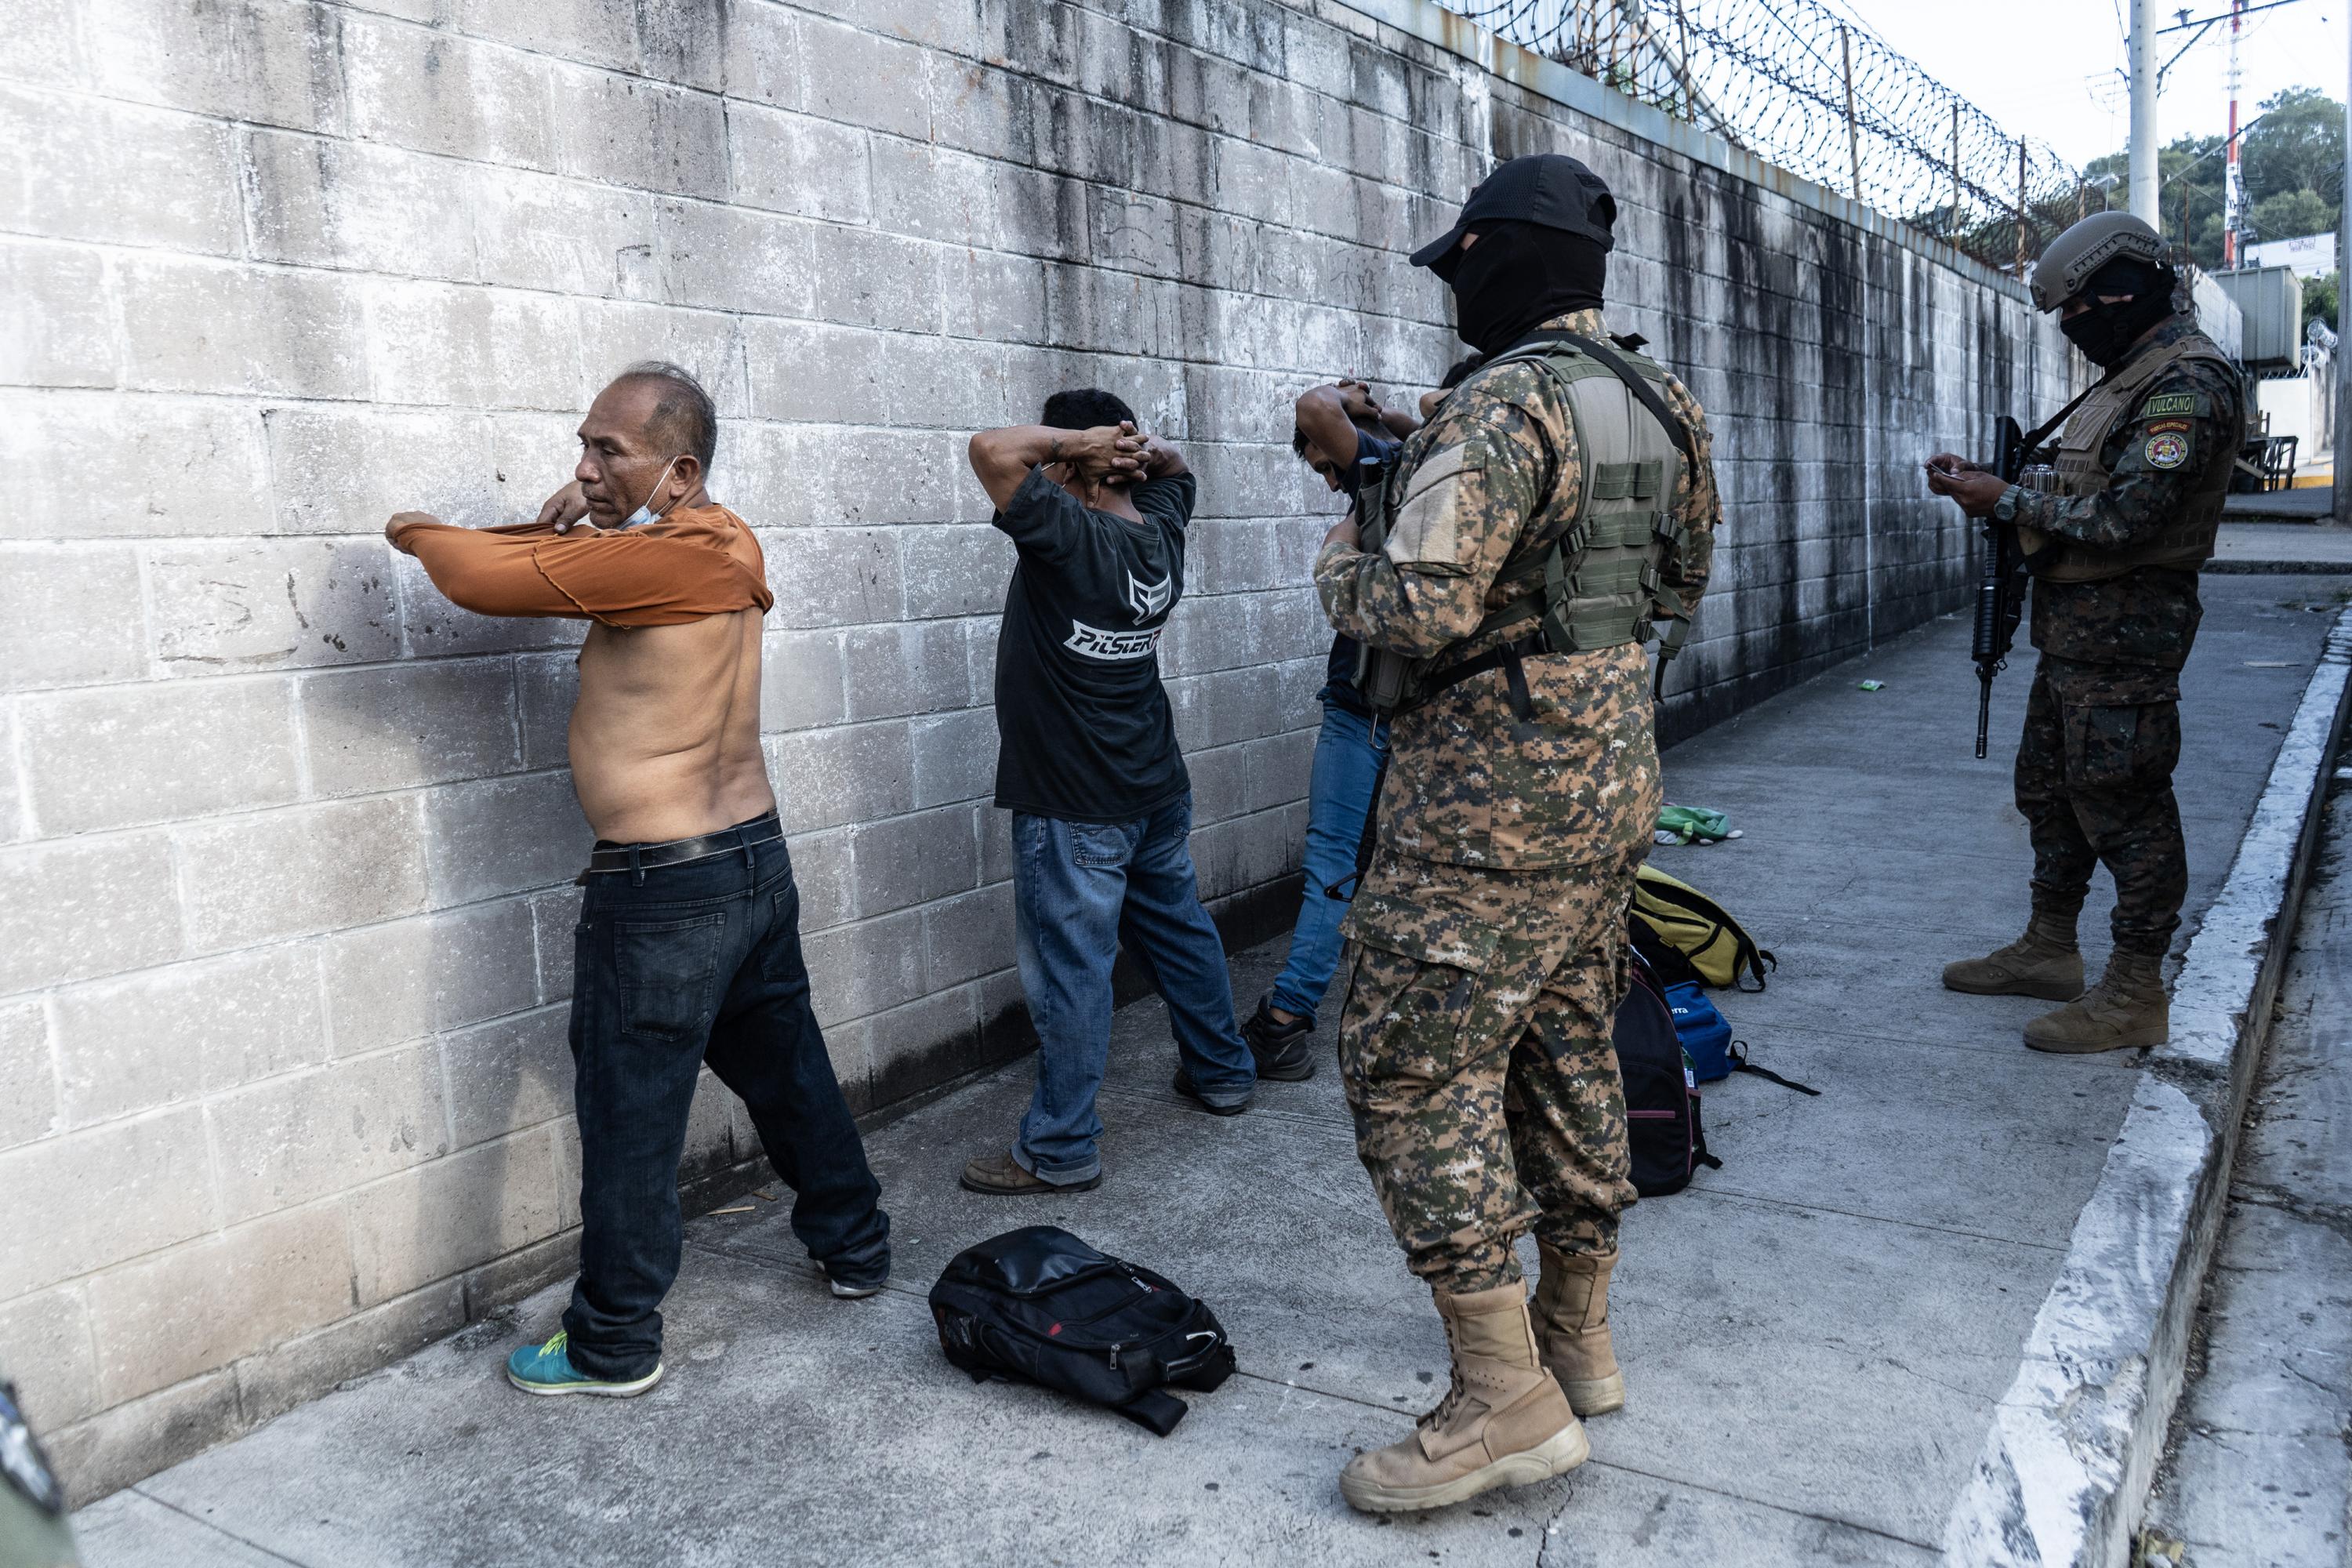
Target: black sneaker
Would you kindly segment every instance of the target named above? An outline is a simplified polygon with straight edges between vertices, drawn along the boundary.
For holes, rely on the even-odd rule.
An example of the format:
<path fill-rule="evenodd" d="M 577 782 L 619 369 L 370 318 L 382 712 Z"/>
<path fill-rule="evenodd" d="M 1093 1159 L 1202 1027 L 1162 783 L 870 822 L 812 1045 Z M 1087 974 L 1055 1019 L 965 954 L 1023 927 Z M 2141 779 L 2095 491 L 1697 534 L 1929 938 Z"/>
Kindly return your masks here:
<path fill-rule="evenodd" d="M 1202 1109 L 1215 1115 L 1227 1117 L 1239 1115 L 1246 1110 L 1248 1102 L 1246 1099 L 1241 1102 L 1224 1105 L 1212 1103 L 1202 1099 L 1185 1071 L 1180 1066 L 1175 1074 L 1172 1086 L 1174 1092 L 1193 1101 Z"/>
<path fill-rule="evenodd" d="M 1260 997 L 1255 1012 L 1242 1024 L 1241 1031 L 1256 1058 L 1259 1078 L 1277 1081 L 1303 1081 L 1312 1078 L 1317 1067 L 1308 1043 L 1315 1026 L 1312 1016 L 1300 1016 L 1285 1025 L 1271 1016 L 1270 995 Z"/>

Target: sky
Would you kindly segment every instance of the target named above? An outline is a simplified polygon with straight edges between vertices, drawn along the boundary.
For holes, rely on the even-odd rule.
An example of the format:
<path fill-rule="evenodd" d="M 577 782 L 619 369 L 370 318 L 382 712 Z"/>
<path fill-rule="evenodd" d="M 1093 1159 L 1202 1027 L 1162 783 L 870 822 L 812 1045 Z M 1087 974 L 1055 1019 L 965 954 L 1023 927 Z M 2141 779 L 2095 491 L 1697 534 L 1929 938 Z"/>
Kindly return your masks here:
<path fill-rule="evenodd" d="M 2120 72 L 2127 61 L 2124 35 L 2130 0 L 1828 0 L 1980 107 L 2011 133 L 2043 139 L 2077 167 L 2126 144 L 2129 122 L 2127 96 Z M 2240 44 L 2242 123 L 2261 100 L 2284 88 L 2309 85 L 2342 101 L 2352 69 L 2345 25 L 2352 0 L 2295 0 L 2281 8 L 2244 18 Z M 2227 131 L 2227 22 L 2211 29 L 2165 77 L 2158 106 L 2158 142 Z M 2231 0 L 2202 0 L 2189 10 L 2192 20 L 2228 13 Z M 2159 64 L 2171 58 L 2189 34 L 2158 36 Z M 2174 25 L 2181 0 L 2159 0 L 2159 28 Z"/>

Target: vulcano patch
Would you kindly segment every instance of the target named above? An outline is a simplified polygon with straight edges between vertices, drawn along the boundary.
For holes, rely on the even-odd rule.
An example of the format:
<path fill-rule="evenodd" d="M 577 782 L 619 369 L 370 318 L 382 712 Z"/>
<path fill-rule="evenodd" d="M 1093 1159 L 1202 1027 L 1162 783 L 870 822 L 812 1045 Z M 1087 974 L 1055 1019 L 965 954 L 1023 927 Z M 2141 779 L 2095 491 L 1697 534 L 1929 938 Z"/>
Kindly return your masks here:
<path fill-rule="evenodd" d="M 2146 400 L 2138 412 L 2143 418 L 2170 415 L 2195 416 L 2207 412 L 2205 397 L 2197 394 L 2169 394 L 2152 396 Z"/>

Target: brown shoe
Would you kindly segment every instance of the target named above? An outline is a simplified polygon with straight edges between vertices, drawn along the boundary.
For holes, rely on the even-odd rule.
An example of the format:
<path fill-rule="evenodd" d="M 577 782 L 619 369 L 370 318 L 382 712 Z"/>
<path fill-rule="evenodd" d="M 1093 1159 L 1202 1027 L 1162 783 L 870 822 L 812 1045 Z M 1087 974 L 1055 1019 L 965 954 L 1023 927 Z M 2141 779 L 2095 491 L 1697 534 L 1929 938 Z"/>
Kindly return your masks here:
<path fill-rule="evenodd" d="M 1050 1183 L 1018 1164 L 1008 1152 L 1001 1152 L 994 1154 L 975 1158 L 968 1163 L 961 1174 L 959 1184 L 966 1190 L 988 1195 L 1036 1195 L 1092 1190 L 1100 1184 L 1101 1173 L 1079 1182 L 1065 1184 Z"/>
<path fill-rule="evenodd" d="M 1339 1484 L 1346 1502 L 1362 1512 L 1413 1511 L 1442 1507 L 1500 1486 L 1528 1484 L 1564 1473 L 1589 1457 L 1589 1443 L 1563 1393 L 1539 1360 L 1522 1282 L 1461 1296 L 1435 1295 L 1454 1355 L 1451 1389 L 1434 1411 L 1422 1417 L 1413 1435 L 1384 1448 L 1356 1456 L 1342 1469 Z"/>
<path fill-rule="evenodd" d="M 1574 1412 L 1582 1418 L 1617 1411 L 1625 1404 L 1624 1380 L 1613 1352 L 1607 1316 L 1607 1287 L 1619 1253 L 1564 1253 L 1538 1238 L 1542 1268 L 1535 1300 L 1535 1318 L 1542 1363 L 1555 1376 Z"/>
<path fill-rule="evenodd" d="M 2113 953 L 2099 984 L 2077 1000 L 2030 1022 L 2022 1032 L 2026 1046 L 2039 1051 L 2062 1054 L 2091 1054 L 2111 1050 L 2160 1047 L 2168 1040 L 2168 1000 L 2162 983 L 2160 958 L 2118 951 Z"/>
<path fill-rule="evenodd" d="M 2023 937 L 1981 959 L 1961 960 L 1945 967 L 1941 981 L 1948 989 L 1975 994 L 2011 994 L 2068 1002 L 2084 994 L 2084 971 L 2072 921 L 2036 911 Z"/>

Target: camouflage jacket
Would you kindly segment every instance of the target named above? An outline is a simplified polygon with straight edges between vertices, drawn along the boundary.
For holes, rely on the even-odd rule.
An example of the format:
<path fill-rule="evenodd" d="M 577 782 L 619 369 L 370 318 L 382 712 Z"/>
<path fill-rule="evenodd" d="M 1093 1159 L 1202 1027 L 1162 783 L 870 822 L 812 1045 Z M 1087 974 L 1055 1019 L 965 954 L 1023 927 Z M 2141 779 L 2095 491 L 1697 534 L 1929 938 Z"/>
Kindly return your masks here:
<path fill-rule="evenodd" d="M 2241 386 L 2210 363 L 2189 360 L 2152 382 L 2130 416 L 2119 421 L 2100 449 L 2113 479 L 2104 491 L 2078 497 L 2020 491 L 2016 521 L 2099 550 L 2135 544 L 2168 523 L 2209 464 L 2233 462 L 2243 432 Z M 2151 565 L 2104 581 L 2070 584 L 2036 579 L 2032 588 L 2032 641 L 2042 653 L 2074 665 L 2104 667 L 2112 672 L 2103 683 L 2114 702 L 2157 701 L 2178 697 L 2177 673 L 2187 659 L 2201 614 L 2196 573 Z M 2198 331 L 2193 317 L 2181 313 L 2158 326 L 2140 353 L 2178 341 Z M 2149 462 L 2152 446 L 2169 465 Z"/>
<path fill-rule="evenodd" d="M 1533 722 L 1516 721 L 1503 671 L 1488 671 L 1454 684 L 1393 721 L 1391 764 L 1380 805 L 1380 843 L 1402 857 L 1502 869 L 1562 867 L 1615 856 L 1649 839 L 1662 799 L 1644 648 L 1631 645 L 1526 661 Z M 1406 441 L 1397 483 L 1409 489 L 1414 469 L 1453 458 L 1460 470 L 1444 514 L 1415 532 L 1419 559 L 1402 560 L 1333 543 L 1318 556 L 1314 574 L 1324 609 L 1338 632 L 1412 657 L 1467 657 L 1525 631 L 1524 626 L 1470 638 L 1485 616 L 1511 596 L 1496 584 L 1520 544 L 1556 505 L 1572 505 L 1580 489 L 1580 456 L 1568 405 L 1542 369 L 1518 363 L 1478 373 L 1448 397 L 1429 425 Z M 1666 401 L 1689 431 L 1697 463 L 1681 477 L 1671 504 L 1691 531 L 1688 551 L 1665 583 L 1692 610 L 1706 584 L 1719 509 L 1703 412 L 1685 386 L 1670 378 Z M 1603 336 L 1601 311 L 1557 317 L 1544 326 Z M 1460 453 L 1482 443 L 1484 460 L 1464 465 Z"/>

